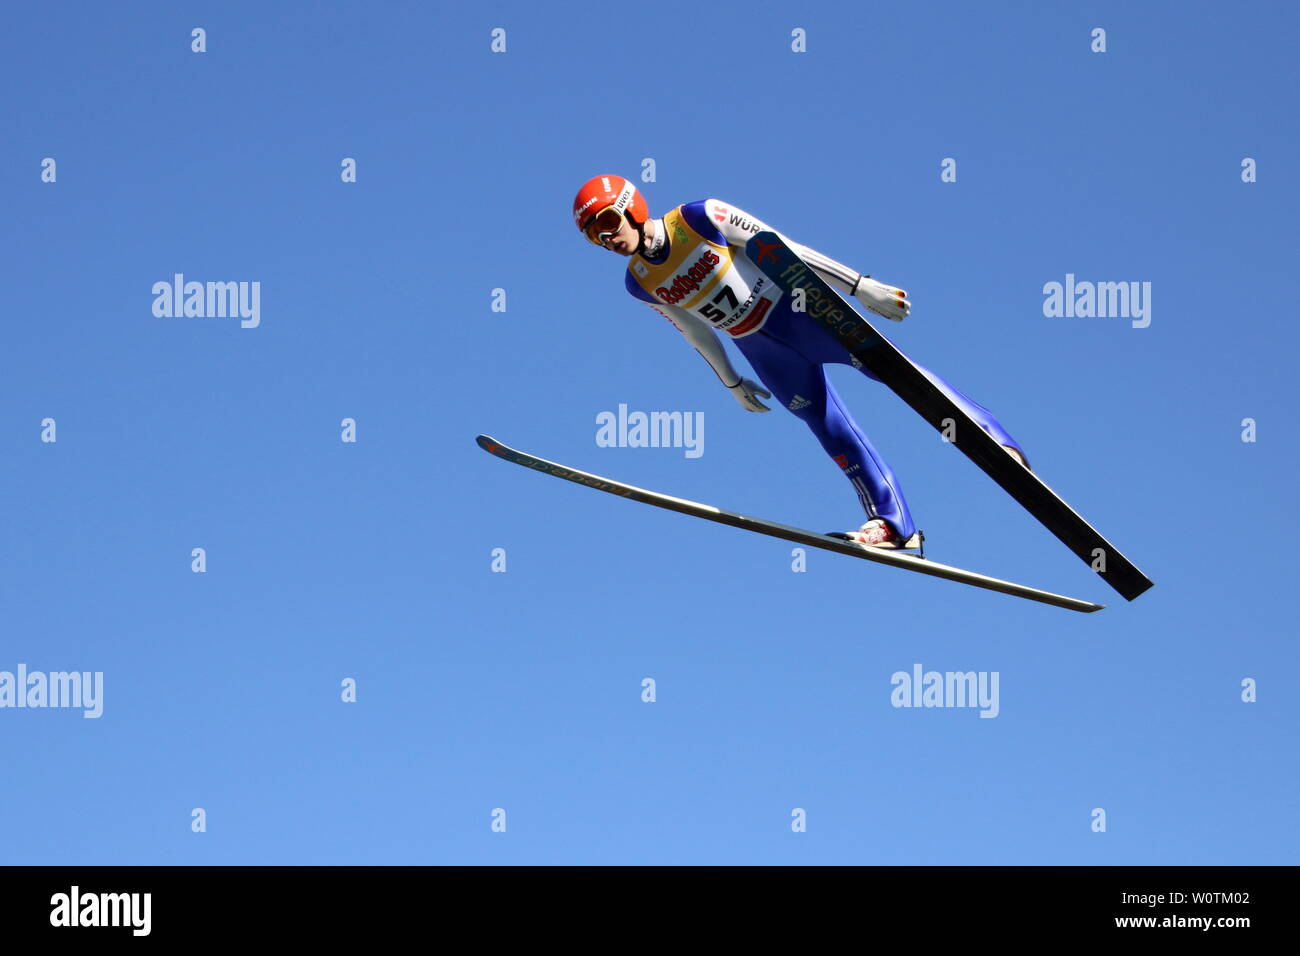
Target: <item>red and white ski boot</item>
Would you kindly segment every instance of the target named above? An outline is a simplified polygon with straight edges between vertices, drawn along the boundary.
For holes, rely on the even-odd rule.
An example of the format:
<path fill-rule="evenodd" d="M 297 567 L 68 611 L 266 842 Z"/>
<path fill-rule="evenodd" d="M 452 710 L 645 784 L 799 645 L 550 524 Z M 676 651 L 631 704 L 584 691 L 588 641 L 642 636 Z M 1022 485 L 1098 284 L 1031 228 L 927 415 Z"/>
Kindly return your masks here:
<path fill-rule="evenodd" d="M 918 530 L 905 542 L 891 525 L 882 519 L 877 518 L 868 520 L 855 531 L 847 532 L 830 532 L 829 536 L 851 541 L 863 546 L 892 550 L 912 550 L 922 548 L 924 534 Z"/>
<path fill-rule="evenodd" d="M 1022 453 L 1012 446 L 1004 445 L 1003 448 L 1024 467 L 1028 470 L 1032 471 L 1027 461 L 1026 457 Z"/>

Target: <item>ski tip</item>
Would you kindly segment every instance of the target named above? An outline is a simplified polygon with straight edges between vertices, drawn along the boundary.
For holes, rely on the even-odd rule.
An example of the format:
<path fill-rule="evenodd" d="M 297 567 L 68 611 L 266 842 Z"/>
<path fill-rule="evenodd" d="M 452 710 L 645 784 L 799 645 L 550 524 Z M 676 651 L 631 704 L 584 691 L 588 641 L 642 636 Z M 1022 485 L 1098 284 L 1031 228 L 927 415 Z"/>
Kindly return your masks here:
<path fill-rule="evenodd" d="M 482 448 L 490 453 L 496 454 L 498 449 L 505 447 L 489 436 L 484 434 L 479 434 L 476 438 L 476 443 Z"/>
<path fill-rule="evenodd" d="M 1133 601 L 1155 585 L 1153 582 L 1141 575 L 1140 580 L 1135 584 L 1130 585 L 1126 590 L 1121 592 L 1127 601 Z"/>

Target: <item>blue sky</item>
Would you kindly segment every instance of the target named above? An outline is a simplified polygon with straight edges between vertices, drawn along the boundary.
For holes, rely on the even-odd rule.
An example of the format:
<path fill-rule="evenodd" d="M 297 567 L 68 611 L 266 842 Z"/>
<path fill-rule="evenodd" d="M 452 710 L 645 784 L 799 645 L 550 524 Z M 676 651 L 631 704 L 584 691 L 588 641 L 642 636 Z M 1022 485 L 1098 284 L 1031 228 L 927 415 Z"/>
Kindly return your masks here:
<path fill-rule="evenodd" d="M 0 446 L 4 456 L 0 669 L 103 671 L 105 713 L 0 708 L 2 863 L 933 863 L 1296 863 L 1294 582 L 1296 104 L 1293 7 L 1282 3 L 1004 4 L 607 5 L 161 2 L 16 9 L 5 31 Z M 795 574 L 788 544 L 621 501 L 500 463 L 474 446 L 478 432 L 583 469 L 817 531 L 857 526 L 853 491 L 791 414 L 747 415 L 674 331 L 623 291 L 620 260 L 583 242 L 568 216 L 572 193 L 594 173 L 637 175 L 649 156 L 657 181 L 642 184 L 655 212 L 713 195 L 745 208 L 803 243 L 911 292 L 913 316 L 885 330 L 901 348 L 990 407 L 1026 447 L 1039 474 L 1140 565 L 1157 587 L 1128 605 L 886 389 L 842 367 L 831 378 L 899 475 L 934 559 L 1111 605 L 1085 616 L 815 551 Z M 199 281 L 260 281 L 262 322 L 153 316 L 151 286 L 179 272 Z M 1152 321 L 1045 318 L 1042 287 L 1070 273 L 1083 280 L 1152 282 Z M 1001 713 L 891 707 L 892 673 L 924 669 L 999 673 Z M 706 451 L 597 447 L 595 418 L 618 408 L 704 412 Z M 343 157 L 357 160 L 358 182 L 339 182 Z M 1107 53 L 1089 52 L 1093 28 L 1107 30 Z M 207 30 L 207 53 L 190 52 L 192 28 Z M 1240 701 L 1242 679 L 1258 680 L 1258 702 Z M 492 28 L 506 29 L 506 53 L 489 52 Z M 358 442 L 340 442 L 342 419 L 356 419 Z M 342 679 L 357 681 L 358 702 L 340 702 Z M 1258 183 L 1241 182 L 1243 158 L 1258 162 Z M 57 160 L 57 183 L 40 181 L 43 158 Z M 207 550 L 208 571 L 189 570 L 194 547 Z M 807 31 L 807 53 L 790 51 L 792 29 Z"/>

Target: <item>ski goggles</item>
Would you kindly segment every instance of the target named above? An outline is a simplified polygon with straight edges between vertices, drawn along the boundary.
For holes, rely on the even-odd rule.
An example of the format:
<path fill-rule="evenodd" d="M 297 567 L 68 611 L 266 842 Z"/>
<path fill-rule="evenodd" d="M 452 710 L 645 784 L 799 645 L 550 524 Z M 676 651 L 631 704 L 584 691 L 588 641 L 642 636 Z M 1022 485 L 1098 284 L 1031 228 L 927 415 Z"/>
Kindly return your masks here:
<path fill-rule="evenodd" d="M 598 245 L 604 245 L 603 239 L 618 232 L 625 220 L 624 214 L 614 206 L 610 206 L 601 211 L 589 222 L 584 231 L 589 240 Z"/>

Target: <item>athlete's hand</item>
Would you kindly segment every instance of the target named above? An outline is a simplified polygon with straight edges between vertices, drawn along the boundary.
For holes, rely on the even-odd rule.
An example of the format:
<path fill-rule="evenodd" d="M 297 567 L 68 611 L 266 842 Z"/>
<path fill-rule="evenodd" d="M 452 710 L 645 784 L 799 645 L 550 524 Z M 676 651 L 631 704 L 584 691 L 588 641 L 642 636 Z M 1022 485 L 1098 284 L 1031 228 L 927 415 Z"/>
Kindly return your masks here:
<path fill-rule="evenodd" d="M 728 387 L 742 407 L 751 412 L 768 412 L 770 408 L 759 401 L 759 397 L 771 399 L 771 393 L 764 389 L 757 383 L 749 379 L 742 378 L 736 385 Z"/>
<path fill-rule="evenodd" d="M 867 276 L 860 276 L 852 294 L 871 311 L 893 321 L 901 321 L 909 314 L 911 303 L 907 300 L 905 291 L 879 282 Z"/>

